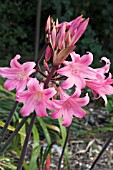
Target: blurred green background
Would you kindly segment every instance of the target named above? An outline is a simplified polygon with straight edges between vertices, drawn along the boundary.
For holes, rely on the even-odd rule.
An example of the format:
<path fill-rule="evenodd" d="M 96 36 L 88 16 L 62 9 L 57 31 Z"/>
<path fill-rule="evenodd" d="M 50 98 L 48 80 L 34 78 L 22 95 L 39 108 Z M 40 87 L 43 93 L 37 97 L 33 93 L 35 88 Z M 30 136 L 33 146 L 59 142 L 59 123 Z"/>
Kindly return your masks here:
<path fill-rule="evenodd" d="M 55 20 L 58 16 L 60 22 L 63 21 L 69 21 L 73 19 L 82 14 L 86 18 L 90 17 L 90 21 L 87 29 L 85 33 L 82 37 L 77 43 L 75 51 L 81 54 L 81 55 L 90 50 L 94 55 L 94 61 L 93 66 L 95 67 L 99 66 L 99 59 L 103 56 L 109 57 L 113 65 L 113 11 L 112 13 L 113 7 L 113 1 L 109 0 L 101 0 L 97 1 L 93 0 L 80 0 L 82 1 L 76 0 L 48 0 L 42 0 L 41 10 L 40 39 L 40 50 L 44 44 L 44 31 L 47 18 L 50 14 Z M 25 61 L 29 59 L 34 60 L 35 37 L 36 21 L 37 0 L 11 0 L 13 1 L 7 0 L 1 0 L 0 7 L 0 66 L 5 66 L 9 63 L 10 59 L 14 57 L 18 52 Z M 112 68 L 112 74 L 113 72 L 113 66 Z"/>

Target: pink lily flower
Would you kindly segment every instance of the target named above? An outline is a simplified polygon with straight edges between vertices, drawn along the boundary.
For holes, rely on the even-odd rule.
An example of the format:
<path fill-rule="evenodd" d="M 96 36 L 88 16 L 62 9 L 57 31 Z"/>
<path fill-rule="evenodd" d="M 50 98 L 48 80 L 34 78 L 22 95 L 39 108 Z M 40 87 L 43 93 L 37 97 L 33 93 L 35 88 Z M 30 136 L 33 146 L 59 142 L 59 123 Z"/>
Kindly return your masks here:
<path fill-rule="evenodd" d="M 5 81 L 4 86 L 8 91 L 10 91 L 16 88 L 17 93 L 19 91 L 23 91 L 26 87 L 27 84 L 30 79 L 30 77 L 29 76 L 37 70 L 33 69 L 34 68 L 36 64 L 33 62 L 27 62 L 21 65 L 17 60 L 21 58 L 21 56 L 20 55 L 16 55 L 14 58 L 14 59 L 11 60 L 10 65 L 11 68 L 6 67 L 2 68 L 0 68 L 0 76 L 4 77 L 2 78 L 6 78 L 9 79 Z"/>
<path fill-rule="evenodd" d="M 106 95 L 110 95 L 113 94 L 113 87 L 109 84 L 113 84 L 113 79 L 111 79 L 111 74 L 109 74 L 109 77 L 105 79 L 104 78 L 103 76 L 99 75 L 98 74 L 98 78 L 95 80 L 86 80 L 86 86 L 88 86 L 91 90 L 92 88 L 92 90 L 95 95 L 97 94 L 100 96 L 94 98 L 97 99 L 101 97 L 104 99 L 105 103 L 106 106 L 107 104 L 107 99 Z"/>
<path fill-rule="evenodd" d="M 59 89 L 60 97 L 61 100 L 53 100 L 54 106 L 56 109 L 56 111 L 52 113 L 51 114 L 52 118 L 57 119 L 63 116 L 63 126 L 69 126 L 72 122 L 73 116 L 77 117 L 78 118 L 84 118 L 82 117 L 86 115 L 86 112 L 80 107 L 85 106 L 89 103 L 89 98 L 88 94 L 83 98 L 79 98 L 79 97 L 81 93 L 81 91 L 78 87 L 75 92 L 72 96 L 70 96 L 64 92 L 62 88 L 61 87 L 57 88 Z"/>
<path fill-rule="evenodd" d="M 20 112 L 23 116 L 27 116 L 35 110 L 37 115 L 37 116 L 41 117 L 48 116 L 46 112 L 46 108 L 50 109 L 51 111 L 53 108 L 52 100 L 48 100 L 51 98 L 56 94 L 56 90 L 53 88 L 44 89 L 44 83 L 40 83 L 39 85 L 39 81 L 35 78 L 31 78 L 33 79 L 29 80 L 28 85 L 27 83 L 28 90 L 26 90 L 22 92 L 18 92 L 17 95 L 16 100 L 20 102 L 23 102 L 24 104 L 24 105 L 20 111 Z"/>
<path fill-rule="evenodd" d="M 90 67 L 87 67 L 92 63 L 93 59 L 93 55 L 89 52 L 81 57 L 79 56 L 81 55 L 79 55 L 74 52 L 73 52 L 71 53 L 70 53 L 72 60 L 71 62 L 65 61 L 64 64 L 67 65 L 63 67 L 56 71 L 60 74 L 62 75 L 66 75 L 64 76 L 69 77 L 62 83 L 62 87 L 66 89 L 70 88 L 74 85 L 75 85 L 79 88 L 81 89 L 85 87 L 86 83 L 85 81 L 86 77 L 88 79 L 96 79 L 97 77 L 97 71 Z"/>

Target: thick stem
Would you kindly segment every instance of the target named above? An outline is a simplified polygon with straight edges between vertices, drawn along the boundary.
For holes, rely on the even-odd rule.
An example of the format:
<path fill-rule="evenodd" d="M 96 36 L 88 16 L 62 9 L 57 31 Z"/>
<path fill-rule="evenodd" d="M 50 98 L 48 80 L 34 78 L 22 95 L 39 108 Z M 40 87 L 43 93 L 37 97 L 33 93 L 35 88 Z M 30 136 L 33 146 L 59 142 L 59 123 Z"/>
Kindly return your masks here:
<path fill-rule="evenodd" d="M 110 137 L 107 142 L 106 142 L 104 146 L 100 152 L 96 159 L 93 163 L 90 169 L 88 170 L 92 170 L 102 155 L 112 140 L 113 138 L 113 132 Z"/>
<path fill-rule="evenodd" d="M 0 152 L 3 152 L 8 146 L 11 142 L 14 137 L 18 132 L 21 128 L 28 118 L 29 117 L 24 117 L 20 123 L 18 125 L 14 131 L 11 135 L 7 140 L 3 147 L 0 149 Z"/>
<path fill-rule="evenodd" d="M 70 130 L 70 126 L 68 126 L 67 129 L 67 133 L 66 137 L 62 151 L 59 161 L 58 166 L 58 170 L 60 170 L 61 166 L 62 159 L 64 154 L 65 150 L 68 140 Z"/>
<path fill-rule="evenodd" d="M 26 152 L 29 139 L 29 138 L 31 134 L 32 129 L 36 118 L 36 114 L 33 114 L 31 120 L 30 124 L 28 128 L 26 136 L 23 147 L 22 149 L 20 158 L 18 163 L 17 170 L 21 170 L 22 168 L 24 159 Z"/>
<path fill-rule="evenodd" d="M 51 70 L 44 83 L 44 88 L 48 88 L 47 87 L 54 73 L 57 69 L 58 67 L 57 66 L 53 66 Z"/>
<path fill-rule="evenodd" d="M 11 112 L 10 112 L 5 124 L 2 131 L 0 135 L 0 144 L 4 138 L 5 135 L 8 127 L 11 121 L 15 111 L 18 105 L 18 104 L 17 100 L 14 104 L 13 108 L 12 108 Z"/>

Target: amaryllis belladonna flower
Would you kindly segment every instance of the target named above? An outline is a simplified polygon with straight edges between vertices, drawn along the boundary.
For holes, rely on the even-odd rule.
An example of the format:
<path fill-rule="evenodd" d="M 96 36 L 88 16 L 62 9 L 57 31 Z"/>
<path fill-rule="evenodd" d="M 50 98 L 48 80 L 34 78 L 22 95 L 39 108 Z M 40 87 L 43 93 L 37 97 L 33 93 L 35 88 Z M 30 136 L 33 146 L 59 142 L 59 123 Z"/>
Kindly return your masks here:
<path fill-rule="evenodd" d="M 90 53 L 89 52 L 81 57 L 79 56 L 81 55 L 74 53 L 76 52 L 71 52 L 73 53 L 70 53 L 72 60 L 71 62 L 66 61 L 64 62 L 66 66 L 63 67 L 56 71 L 60 74 L 62 75 L 66 75 L 64 76 L 69 77 L 62 83 L 62 87 L 66 89 L 70 88 L 74 85 L 75 85 L 79 88 L 81 89 L 85 87 L 85 78 L 90 79 L 96 79 L 97 77 L 96 78 L 97 74 L 97 71 L 90 67 L 88 66 L 92 63 L 93 59 L 93 55 Z"/>
<path fill-rule="evenodd" d="M 107 104 L 107 99 L 106 95 L 110 95 L 113 94 L 113 87 L 109 84 L 113 84 L 113 79 L 111 78 L 111 74 L 109 74 L 108 78 L 105 79 L 105 78 L 102 77 L 104 76 L 98 75 L 98 78 L 95 80 L 86 80 L 86 86 L 90 88 L 90 90 L 91 88 L 93 92 L 96 96 L 97 95 L 99 96 L 94 98 L 97 99 L 101 97 L 104 99 L 105 103 L 106 106 Z"/>
<path fill-rule="evenodd" d="M 24 104 L 21 110 L 20 109 L 20 113 L 24 116 L 27 116 L 31 114 L 35 109 L 37 116 L 42 117 L 47 116 L 46 109 L 47 108 L 51 110 L 52 109 L 53 109 L 52 99 L 51 101 L 50 98 L 54 96 L 56 93 L 55 89 L 53 88 L 44 89 L 44 83 L 40 83 L 39 85 L 39 81 L 35 78 L 33 78 L 28 82 L 27 87 L 29 89 L 22 92 L 19 92 L 18 91 L 17 96 L 16 100 L 20 102 L 23 102 Z"/>
<path fill-rule="evenodd" d="M 11 68 L 6 67 L 0 68 L 0 76 L 4 77 L 2 78 L 6 78 L 9 79 L 5 81 L 4 86 L 8 91 L 10 91 L 16 88 L 17 93 L 19 91 L 23 91 L 26 87 L 27 84 L 30 79 L 30 77 L 29 76 L 37 70 L 33 69 L 34 68 L 36 64 L 33 62 L 27 62 L 23 64 L 20 64 L 17 60 L 21 58 L 21 56 L 20 55 L 16 55 L 14 58 L 14 59 L 11 60 L 10 65 Z"/>
<path fill-rule="evenodd" d="M 63 126 L 69 126 L 72 122 L 73 116 L 77 117 L 78 118 L 84 118 L 82 117 L 86 115 L 86 112 L 80 107 L 86 106 L 89 102 L 89 97 L 87 93 L 86 96 L 82 98 L 79 97 L 81 93 L 81 91 L 78 87 L 75 92 L 72 96 L 70 96 L 64 92 L 64 91 L 61 87 L 57 88 L 59 89 L 60 97 L 61 100 L 53 100 L 54 106 L 56 109 L 56 111 L 52 113 L 51 112 L 51 116 L 55 119 L 62 117 L 63 117 Z"/>

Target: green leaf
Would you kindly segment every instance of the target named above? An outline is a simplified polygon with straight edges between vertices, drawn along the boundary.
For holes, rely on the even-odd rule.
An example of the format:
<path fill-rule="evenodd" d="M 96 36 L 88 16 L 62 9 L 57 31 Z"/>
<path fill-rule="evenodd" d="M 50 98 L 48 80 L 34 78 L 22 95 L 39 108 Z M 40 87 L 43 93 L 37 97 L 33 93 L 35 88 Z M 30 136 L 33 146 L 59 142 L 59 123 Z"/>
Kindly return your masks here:
<path fill-rule="evenodd" d="M 50 145 L 51 144 L 51 140 L 49 132 L 42 118 L 37 117 L 38 120 L 43 130 L 45 136 L 48 144 Z"/>
<path fill-rule="evenodd" d="M 8 130 L 13 131 L 15 130 L 15 127 L 12 126 L 8 126 Z M 25 137 L 26 136 L 25 132 L 24 134 L 21 130 L 17 133 Z M 0 122 L 0 127 L 4 127 L 5 123 L 1 121 Z"/>
<path fill-rule="evenodd" d="M 61 143 L 62 147 L 63 147 L 66 137 L 66 129 L 63 125 L 62 127 L 62 118 L 58 119 L 58 121 L 60 126 L 62 139 L 63 142 Z M 68 146 L 66 146 L 64 156 L 65 156 L 65 160 L 66 164 L 68 170 L 70 170 L 70 168 L 68 156 Z"/>
<path fill-rule="evenodd" d="M 37 169 L 37 159 L 39 155 L 41 147 L 40 145 L 35 147 L 34 146 L 32 153 L 30 163 L 28 169 L 28 170 L 32 170 L 30 169 L 35 170 Z"/>

